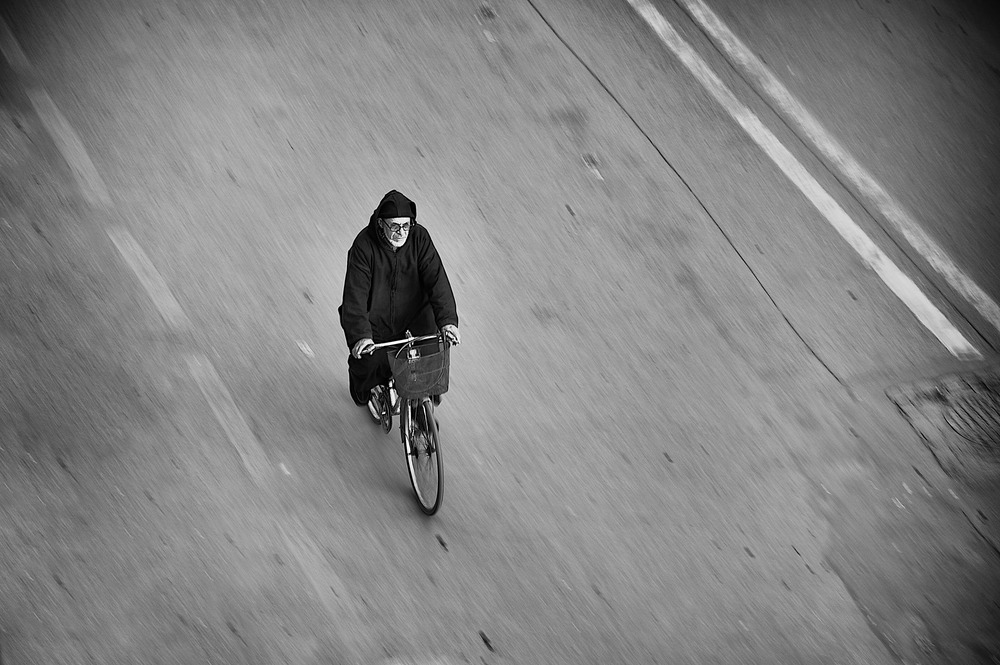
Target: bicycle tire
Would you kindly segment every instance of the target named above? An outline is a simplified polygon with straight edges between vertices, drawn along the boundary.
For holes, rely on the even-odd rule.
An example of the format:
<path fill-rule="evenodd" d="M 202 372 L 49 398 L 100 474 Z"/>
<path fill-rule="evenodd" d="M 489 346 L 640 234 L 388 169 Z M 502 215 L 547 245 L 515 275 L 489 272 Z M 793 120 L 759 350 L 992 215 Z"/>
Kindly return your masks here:
<path fill-rule="evenodd" d="M 426 516 L 434 515 L 438 510 L 443 500 L 444 482 L 439 428 L 429 399 L 408 400 L 406 405 L 407 421 L 401 428 L 409 478 L 420 509 Z M 422 412 L 426 428 L 421 426 L 418 412 Z"/>

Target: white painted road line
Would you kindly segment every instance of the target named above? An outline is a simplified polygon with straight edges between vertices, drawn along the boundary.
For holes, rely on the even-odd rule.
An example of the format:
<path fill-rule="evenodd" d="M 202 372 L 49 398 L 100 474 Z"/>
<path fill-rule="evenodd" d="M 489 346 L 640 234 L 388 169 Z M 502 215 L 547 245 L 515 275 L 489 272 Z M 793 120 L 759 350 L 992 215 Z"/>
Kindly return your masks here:
<path fill-rule="evenodd" d="M 756 86 L 810 142 L 904 237 L 909 244 L 944 278 L 950 286 L 978 310 L 982 317 L 1000 332 L 1000 305 L 961 270 L 938 244 L 923 229 L 911 214 L 887 192 L 875 178 L 840 144 L 782 84 L 762 61 L 754 55 L 702 0 L 677 0 L 726 55 L 734 65 L 755 82 Z"/>
<path fill-rule="evenodd" d="M 930 332 L 955 356 L 962 359 L 979 359 L 981 354 L 926 296 L 913 281 L 892 262 L 809 173 L 747 106 L 741 103 L 704 61 L 663 16 L 646 0 L 627 0 L 637 12 L 702 85 L 723 107 L 827 220 L 842 237 Z"/>
<path fill-rule="evenodd" d="M 165 281 L 137 242 L 125 228 L 113 227 L 107 230 L 108 235 L 126 262 L 130 266 L 168 326 L 175 331 L 182 331 L 190 329 L 190 321 L 170 290 Z"/>

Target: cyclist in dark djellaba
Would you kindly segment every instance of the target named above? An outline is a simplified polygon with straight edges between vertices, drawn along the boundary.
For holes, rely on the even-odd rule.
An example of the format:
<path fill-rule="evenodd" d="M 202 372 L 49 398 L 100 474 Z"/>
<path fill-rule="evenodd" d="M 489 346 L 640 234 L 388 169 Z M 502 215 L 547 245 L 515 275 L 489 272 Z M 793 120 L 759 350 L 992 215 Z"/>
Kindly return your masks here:
<path fill-rule="evenodd" d="M 407 331 L 417 336 L 441 332 L 450 344 L 459 344 L 458 315 L 454 295 L 442 261 L 426 228 L 417 222 L 416 204 L 397 190 L 391 190 L 384 196 L 374 211 L 367 226 L 357 235 L 348 253 L 343 299 L 338 311 L 349 349 L 348 366 L 350 394 L 356 405 L 368 407 L 377 419 L 379 399 L 391 376 L 387 353 L 372 353 L 375 344 L 404 337 Z"/>

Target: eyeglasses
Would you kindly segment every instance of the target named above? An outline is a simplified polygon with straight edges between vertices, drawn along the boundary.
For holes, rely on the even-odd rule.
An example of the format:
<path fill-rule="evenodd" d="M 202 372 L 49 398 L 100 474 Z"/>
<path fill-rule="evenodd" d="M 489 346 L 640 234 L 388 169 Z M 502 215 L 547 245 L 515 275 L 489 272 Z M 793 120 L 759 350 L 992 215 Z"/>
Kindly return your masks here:
<path fill-rule="evenodd" d="M 389 223 L 384 220 L 383 219 L 383 223 L 386 227 L 389 230 L 393 233 L 399 233 L 408 232 L 411 226 L 411 222 L 407 222 L 402 224 L 393 223 Z"/>

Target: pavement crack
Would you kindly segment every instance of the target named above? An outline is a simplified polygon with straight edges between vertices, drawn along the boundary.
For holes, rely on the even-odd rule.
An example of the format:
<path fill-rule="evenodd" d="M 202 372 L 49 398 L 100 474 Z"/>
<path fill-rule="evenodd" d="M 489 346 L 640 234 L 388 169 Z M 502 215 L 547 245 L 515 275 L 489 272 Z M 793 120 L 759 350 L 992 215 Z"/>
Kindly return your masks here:
<path fill-rule="evenodd" d="M 702 199 L 648 133 L 595 71 L 556 29 L 538 7 L 535 0 L 527 0 L 530 6 L 559 41 L 603 90 L 634 126 L 686 189 L 711 221 L 725 241 L 740 260 L 788 327 L 808 352 L 823 368 L 848 394 L 854 400 L 858 400 L 850 387 L 817 352 L 778 304 L 749 262 L 740 251 L 730 235 L 707 207 Z"/>

